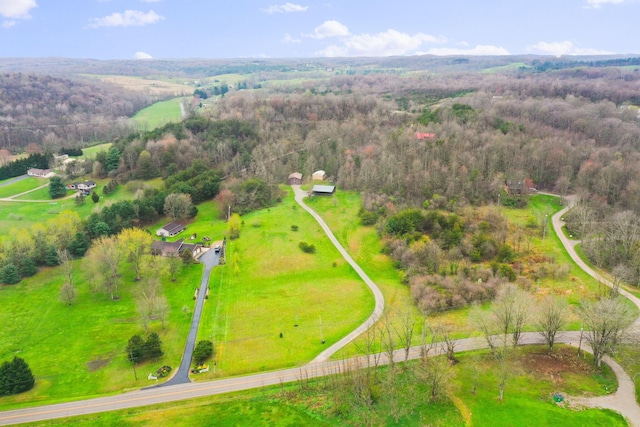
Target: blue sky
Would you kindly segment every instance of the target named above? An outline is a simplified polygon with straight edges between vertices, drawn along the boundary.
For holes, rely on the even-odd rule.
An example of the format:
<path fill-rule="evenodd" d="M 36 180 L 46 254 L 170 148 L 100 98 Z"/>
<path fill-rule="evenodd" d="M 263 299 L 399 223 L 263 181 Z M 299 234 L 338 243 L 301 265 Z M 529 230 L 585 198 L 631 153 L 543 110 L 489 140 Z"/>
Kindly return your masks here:
<path fill-rule="evenodd" d="M 441 55 L 456 54 L 486 55 L 491 54 L 538 54 L 563 55 L 640 53 L 640 0 L 384 0 L 301 1 L 237 0 L 0 0 L 0 57 L 62 57 L 104 59 L 241 58 L 266 58 L 411 55 L 428 53 Z"/>

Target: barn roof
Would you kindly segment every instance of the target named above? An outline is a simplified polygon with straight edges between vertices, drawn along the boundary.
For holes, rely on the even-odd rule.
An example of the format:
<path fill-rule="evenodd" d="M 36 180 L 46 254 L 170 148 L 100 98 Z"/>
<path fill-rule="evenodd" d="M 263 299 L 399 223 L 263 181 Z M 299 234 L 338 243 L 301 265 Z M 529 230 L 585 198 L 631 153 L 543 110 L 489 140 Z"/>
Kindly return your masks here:
<path fill-rule="evenodd" d="M 314 185 L 312 189 L 313 193 L 332 194 L 335 190 L 335 186 L 327 185 Z"/>

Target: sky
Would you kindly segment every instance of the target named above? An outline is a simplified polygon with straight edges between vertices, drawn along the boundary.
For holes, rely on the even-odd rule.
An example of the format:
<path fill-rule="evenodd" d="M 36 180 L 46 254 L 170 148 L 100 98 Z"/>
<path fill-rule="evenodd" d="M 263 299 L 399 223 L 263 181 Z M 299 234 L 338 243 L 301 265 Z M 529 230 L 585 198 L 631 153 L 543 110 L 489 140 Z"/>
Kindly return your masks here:
<path fill-rule="evenodd" d="M 57 57 L 101 59 L 258 58 L 289 58 L 385 56 L 431 54 L 440 55 L 514 55 L 518 54 L 569 55 L 640 54 L 640 0 L 323 0 L 319 1 L 221 0 L 0 0 L 0 57 Z"/>

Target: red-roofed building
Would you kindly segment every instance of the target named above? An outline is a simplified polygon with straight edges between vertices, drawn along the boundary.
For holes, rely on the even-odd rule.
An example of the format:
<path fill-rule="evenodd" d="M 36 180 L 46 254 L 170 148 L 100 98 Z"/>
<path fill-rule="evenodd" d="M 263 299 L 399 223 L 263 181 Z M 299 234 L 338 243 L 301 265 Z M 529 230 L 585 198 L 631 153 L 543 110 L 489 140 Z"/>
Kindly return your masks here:
<path fill-rule="evenodd" d="M 416 138 L 420 140 L 430 139 L 435 139 L 436 135 L 434 133 L 430 133 L 416 132 Z"/>

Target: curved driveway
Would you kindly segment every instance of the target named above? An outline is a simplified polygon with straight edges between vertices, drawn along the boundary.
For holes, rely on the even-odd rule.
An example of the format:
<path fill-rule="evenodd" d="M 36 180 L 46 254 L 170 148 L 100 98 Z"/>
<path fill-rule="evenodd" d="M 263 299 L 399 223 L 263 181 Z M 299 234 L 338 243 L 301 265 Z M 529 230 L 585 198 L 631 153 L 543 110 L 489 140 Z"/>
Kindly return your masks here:
<path fill-rule="evenodd" d="M 333 244 L 338 250 L 344 258 L 353 268 L 367 285 L 373 293 L 375 300 L 375 307 L 373 312 L 370 317 L 353 331 L 325 350 L 310 362 L 312 363 L 323 362 L 327 360 L 334 354 L 352 341 L 365 331 L 375 324 L 378 319 L 382 316 L 384 309 L 384 298 L 381 291 L 353 259 L 339 242 L 322 218 L 312 209 L 305 204 L 302 200 L 307 196 L 307 192 L 303 191 L 299 185 L 292 185 L 296 202 L 311 215 L 320 225 Z"/>
<path fill-rule="evenodd" d="M 566 198 L 569 202 L 567 206 L 552 216 L 552 223 L 555 231 L 569 255 L 572 259 L 579 267 L 596 280 L 610 287 L 614 287 L 611 281 L 603 277 L 586 264 L 580 256 L 576 253 L 575 246 L 581 241 L 567 238 L 562 229 L 564 222 L 562 218 L 575 203 L 575 196 L 569 196 Z M 631 301 L 640 309 L 640 299 L 624 289 L 620 289 L 619 293 Z M 631 327 L 631 330 L 636 333 L 640 333 L 640 317 L 638 317 Z"/>

